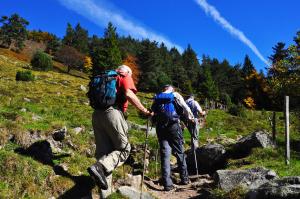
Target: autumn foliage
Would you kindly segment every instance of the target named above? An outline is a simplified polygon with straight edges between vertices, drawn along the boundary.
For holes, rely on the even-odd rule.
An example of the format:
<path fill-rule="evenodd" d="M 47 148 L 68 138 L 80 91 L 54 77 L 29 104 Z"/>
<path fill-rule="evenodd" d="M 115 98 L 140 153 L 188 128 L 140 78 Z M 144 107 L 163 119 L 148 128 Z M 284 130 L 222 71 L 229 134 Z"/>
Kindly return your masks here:
<path fill-rule="evenodd" d="M 127 57 L 123 60 L 123 64 L 127 65 L 128 66 L 132 69 L 133 75 L 133 79 L 135 84 L 138 84 L 139 79 L 140 75 L 140 71 L 139 67 L 137 63 L 137 58 L 131 55 L 127 55 Z"/>
<path fill-rule="evenodd" d="M 38 42 L 43 42 L 45 43 L 51 41 L 53 39 L 53 35 L 49 34 L 51 33 L 41 31 L 37 31 L 33 30 L 34 31 L 29 31 L 28 35 L 28 39 L 31 40 Z"/>

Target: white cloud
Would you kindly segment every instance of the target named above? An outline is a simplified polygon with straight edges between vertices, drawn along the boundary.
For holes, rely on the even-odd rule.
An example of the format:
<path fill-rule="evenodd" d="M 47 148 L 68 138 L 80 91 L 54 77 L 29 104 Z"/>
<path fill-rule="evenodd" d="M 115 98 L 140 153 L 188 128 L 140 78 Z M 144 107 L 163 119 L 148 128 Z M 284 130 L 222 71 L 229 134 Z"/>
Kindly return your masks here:
<path fill-rule="evenodd" d="M 257 57 L 267 65 L 269 65 L 269 63 L 262 55 L 254 44 L 247 38 L 243 32 L 238 29 L 234 27 L 224 18 L 221 15 L 215 7 L 209 4 L 208 4 L 206 0 L 195 0 L 198 5 L 204 10 L 207 15 L 209 15 L 226 30 L 235 37 L 241 41 L 246 45 L 254 52 Z"/>
<path fill-rule="evenodd" d="M 137 25 L 134 21 L 127 19 L 123 16 L 114 8 L 110 8 L 106 5 L 102 5 L 106 3 L 106 2 L 101 1 L 96 4 L 93 0 L 59 0 L 63 5 L 69 9 L 74 11 L 92 21 L 96 24 L 102 27 L 106 27 L 107 23 L 110 21 L 119 29 L 123 32 L 128 34 L 135 38 L 140 39 L 148 39 L 153 41 L 162 42 L 169 48 L 176 47 L 178 51 L 183 52 L 183 48 L 181 46 L 177 45 L 169 40 L 163 36 L 152 31 L 140 25 Z"/>

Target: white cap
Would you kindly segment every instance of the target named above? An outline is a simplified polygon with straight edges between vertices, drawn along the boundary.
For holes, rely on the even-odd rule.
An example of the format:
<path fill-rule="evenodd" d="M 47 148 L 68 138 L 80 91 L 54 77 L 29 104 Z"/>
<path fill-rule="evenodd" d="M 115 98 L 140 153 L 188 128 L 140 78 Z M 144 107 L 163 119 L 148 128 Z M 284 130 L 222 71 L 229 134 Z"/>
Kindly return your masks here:
<path fill-rule="evenodd" d="M 117 70 L 120 71 L 124 72 L 128 72 L 129 75 L 132 75 L 132 71 L 130 67 L 126 65 L 121 65 L 119 66 L 118 66 Z"/>

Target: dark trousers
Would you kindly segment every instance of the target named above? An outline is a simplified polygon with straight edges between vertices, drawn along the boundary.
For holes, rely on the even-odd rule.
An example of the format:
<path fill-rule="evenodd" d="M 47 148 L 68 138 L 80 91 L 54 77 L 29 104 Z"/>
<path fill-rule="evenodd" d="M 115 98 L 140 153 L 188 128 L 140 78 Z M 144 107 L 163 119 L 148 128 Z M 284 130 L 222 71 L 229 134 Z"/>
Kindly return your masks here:
<path fill-rule="evenodd" d="M 188 179 L 187 167 L 185 158 L 184 154 L 183 139 L 182 131 L 178 122 L 173 124 L 165 125 L 164 124 L 160 125 L 158 124 L 156 127 L 157 134 L 160 147 L 161 165 L 162 178 L 164 187 L 173 185 L 173 183 L 171 179 L 171 174 L 170 161 L 171 153 L 176 157 L 179 170 L 180 174 L 181 181 L 187 181 Z"/>

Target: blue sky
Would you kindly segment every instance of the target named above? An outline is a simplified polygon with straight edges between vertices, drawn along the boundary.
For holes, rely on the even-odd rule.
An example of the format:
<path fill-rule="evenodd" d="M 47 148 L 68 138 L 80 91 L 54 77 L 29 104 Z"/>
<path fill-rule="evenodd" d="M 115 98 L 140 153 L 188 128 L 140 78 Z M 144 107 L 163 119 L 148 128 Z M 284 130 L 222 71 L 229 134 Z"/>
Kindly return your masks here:
<path fill-rule="evenodd" d="M 166 0 L 100 0 L 1 0 L 0 9 L 0 15 L 10 15 L 14 13 L 18 13 L 30 22 L 28 29 L 39 29 L 57 34 L 60 38 L 64 36 L 67 22 L 70 22 L 74 27 L 78 21 L 84 28 L 88 29 L 90 35 L 95 34 L 102 37 L 104 29 L 107 25 L 108 21 L 112 21 L 120 35 L 131 35 L 136 38 L 147 38 L 162 41 L 170 47 L 175 46 L 182 51 L 190 44 L 200 58 L 202 53 L 222 60 L 226 58 L 231 64 L 242 63 L 245 55 L 249 55 L 257 70 L 264 69 L 268 60 L 267 58 L 272 52 L 272 47 L 280 41 L 291 44 L 294 36 L 300 28 L 300 15 L 298 9 L 300 5 L 300 1 L 296 0 L 275 1 L 269 0 Z"/>

